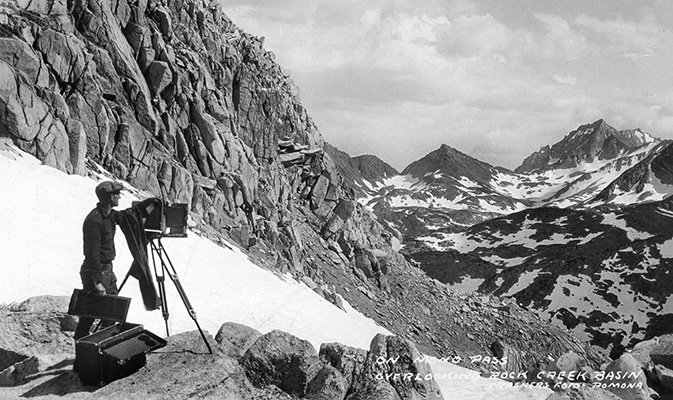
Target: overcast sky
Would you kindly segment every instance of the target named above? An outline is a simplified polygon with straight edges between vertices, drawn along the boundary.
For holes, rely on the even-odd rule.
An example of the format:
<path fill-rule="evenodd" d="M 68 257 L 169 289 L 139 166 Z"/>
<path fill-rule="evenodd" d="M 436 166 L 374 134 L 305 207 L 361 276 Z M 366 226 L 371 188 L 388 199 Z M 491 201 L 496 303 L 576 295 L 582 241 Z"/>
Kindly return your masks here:
<path fill-rule="evenodd" d="M 602 118 L 617 129 L 639 128 L 661 138 L 673 138 L 673 0 L 387 0 L 222 0 L 223 9 L 242 30 L 265 38 L 265 48 L 274 52 L 277 61 L 298 85 L 302 101 L 327 141 L 352 155 L 375 154 L 399 170 L 445 143 L 480 160 L 512 169 L 520 165 L 522 159 L 546 144 L 553 144 L 580 125 Z"/>

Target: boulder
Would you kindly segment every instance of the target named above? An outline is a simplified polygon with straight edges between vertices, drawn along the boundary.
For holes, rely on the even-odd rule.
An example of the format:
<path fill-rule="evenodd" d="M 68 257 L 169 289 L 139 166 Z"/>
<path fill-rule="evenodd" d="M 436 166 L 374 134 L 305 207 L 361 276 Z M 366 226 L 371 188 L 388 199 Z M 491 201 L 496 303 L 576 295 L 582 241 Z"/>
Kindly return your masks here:
<path fill-rule="evenodd" d="M 191 119 L 198 129 L 202 140 L 205 147 L 216 162 L 224 165 L 226 153 L 223 142 L 218 132 L 211 116 L 204 112 L 202 101 L 196 97 L 191 104 L 190 111 Z"/>
<path fill-rule="evenodd" d="M 18 80 L 12 67 L 3 61 L 0 61 L 0 106 L 0 126 L 12 136 L 24 141 L 30 141 L 34 140 L 43 128 L 43 123 L 51 122 L 51 118 L 48 105 L 38 97 L 28 85 Z"/>
<path fill-rule="evenodd" d="M 46 61 L 50 66 L 59 82 L 73 84 L 79 80 L 88 67 L 89 59 L 85 51 L 85 44 L 74 35 L 68 35 L 51 29 L 47 29 L 40 34 L 36 42 L 35 46 L 43 55 Z"/>
<path fill-rule="evenodd" d="M 311 206 L 314 210 L 319 207 L 325 199 L 330 184 L 330 180 L 325 174 L 321 174 L 316 181 L 312 188 L 310 196 L 311 196 Z"/>
<path fill-rule="evenodd" d="M 118 21 L 121 28 L 125 28 L 129 21 L 131 17 L 131 9 L 128 2 L 123 0 L 111 0 L 110 7 Z"/>
<path fill-rule="evenodd" d="M 80 175 L 86 176 L 86 154 L 87 148 L 86 133 L 81 122 L 73 119 L 68 119 L 66 125 L 67 135 L 68 133 L 70 159 L 73 169 L 72 173 Z"/>
<path fill-rule="evenodd" d="M 650 354 L 654 348 L 658 345 L 660 339 L 656 338 L 654 339 L 648 340 L 640 342 L 635 345 L 630 353 L 640 364 L 642 367 L 646 367 L 651 361 Z"/>
<path fill-rule="evenodd" d="M 355 209 L 355 204 L 353 201 L 346 199 L 340 199 L 335 209 L 332 217 L 328 223 L 323 227 L 323 236 L 327 238 L 338 231 L 343 228 L 344 223 L 349 219 Z"/>
<path fill-rule="evenodd" d="M 525 369 L 524 360 L 520 352 L 511 346 L 506 344 L 502 342 L 499 339 L 491 344 L 490 348 L 494 356 L 501 360 L 506 359 L 507 361 L 505 367 L 506 371 L 513 372 L 517 374 Z"/>
<path fill-rule="evenodd" d="M 367 357 L 367 352 L 364 350 L 348 346 L 338 343 L 323 343 L 320 348 L 319 355 L 321 362 L 328 364 L 337 369 L 346 380 L 348 388 L 358 386 L 360 379 Z"/>
<path fill-rule="evenodd" d="M 167 62 L 162 61 L 153 61 L 150 65 L 147 72 L 148 76 L 147 80 L 151 95 L 154 97 L 159 96 L 167 86 L 172 83 L 172 73 Z"/>
<path fill-rule="evenodd" d="M 71 120 L 69 110 L 65 99 L 57 89 L 53 90 L 45 90 L 40 93 L 42 100 L 46 102 L 50 106 L 51 110 L 55 117 L 66 123 Z"/>
<path fill-rule="evenodd" d="M 581 370 L 585 366 L 587 366 L 587 363 L 585 359 L 573 351 L 570 351 L 560 356 L 556 361 L 553 366 L 557 371 L 564 371 L 568 372 L 573 371 L 577 371 Z"/>
<path fill-rule="evenodd" d="M 170 167 L 172 171 L 172 180 L 168 192 L 168 197 L 177 203 L 184 203 L 188 205 L 188 208 L 191 208 L 193 201 L 195 188 L 197 184 L 192 174 L 185 168 L 170 161 Z M 165 161 L 165 163 L 169 163 L 169 161 Z"/>
<path fill-rule="evenodd" d="M 313 346 L 307 341 L 301 339 L 279 330 L 275 330 L 262 336 L 250 347 L 242 358 L 241 363 L 250 381 L 257 387 L 269 385 L 274 385 L 289 394 L 301 397 L 307 393 L 309 384 L 321 368 L 320 362 Z"/>
<path fill-rule="evenodd" d="M 49 73 L 46 66 L 42 60 L 26 42 L 15 38 L 0 37 L 0 60 L 5 62 L 24 75 L 29 83 L 46 88 L 49 86 Z"/>
<path fill-rule="evenodd" d="M 247 351 L 262 335 L 262 333 L 253 328 L 234 322 L 227 322 L 221 326 L 215 337 L 216 342 L 219 344 L 219 348 L 227 355 L 237 359 L 243 356 Z"/>
<path fill-rule="evenodd" d="M 137 160 L 142 160 L 146 157 L 147 149 L 149 142 L 149 135 L 145 129 L 135 122 L 129 121 L 119 125 L 116 137 L 116 142 L 113 151 L 114 157 L 126 167 L 130 167 L 133 162 Z"/>
<path fill-rule="evenodd" d="M 32 297 L 20 303 L 10 306 L 10 312 L 40 313 L 49 312 L 67 312 L 70 300 L 70 297 L 61 296 L 44 295 Z"/>
<path fill-rule="evenodd" d="M 167 9 L 162 6 L 158 6 L 154 11 L 154 18 L 157 20 L 162 36 L 168 40 L 172 39 L 173 31 L 172 22 L 171 17 Z"/>
<path fill-rule="evenodd" d="M 392 374 L 399 374 L 402 378 L 398 380 L 393 379 L 392 383 L 402 400 L 423 399 L 443 399 L 440 389 L 433 377 L 432 371 L 428 363 L 420 361 L 423 357 L 411 341 L 395 336 L 390 336 L 386 338 L 388 358 L 398 360 L 391 367 Z M 405 379 L 404 375 L 414 374 L 414 379 Z"/>
<path fill-rule="evenodd" d="M 36 157 L 41 160 L 44 164 L 68 173 L 73 173 L 73 168 L 71 163 L 70 150 L 70 141 L 64 125 L 60 120 L 51 119 L 49 122 L 43 121 L 43 127 L 36 138 Z"/>
<path fill-rule="evenodd" d="M 374 263 L 376 260 L 372 258 L 368 252 L 356 248 L 355 253 L 355 264 L 356 268 L 363 272 L 366 277 L 371 279 L 375 278 Z"/>
<path fill-rule="evenodd" d="M 142 72 L 146 71 L 154 60 L 156 55 L 152 45 L 151 34 L 149 29 L 141 25 L 131 22 L 129 22 L 124 30 L 124 35 L 126 38 L 128 43 L 135 53 L 138 66 Z"/>
<path fill-rule="evenodd" d="M 394 400 L 431 399 L 436 400 L 443 399 L 442 395 L 437 384 L 432 376 L 432 372 L 428 364 L 420 361 L 422 359 L 420 354 L 413 343 L 405 339 L 377 334 L 372 340 L 360 381 L 347 398 L 349 400 Z"/>
<path fill-rule="evenodd" d="M 62 15 L 67 14 L 68 9 L 66 0 L 55 0 L 51 1 L 20 1 L 16 2 L 16 6 L 26 11 L 32 12 L 37 14 L 46 15 Z"/>
<path fill-rule="evenodd" d="M 38 359 L 35 357 L 0 348 L 0 386 L 14 386 L 19 385 L 27 381 L 27 377 L 38 372 L 39 366 Z"/>
<path fill-rule="evenodd" d="M 657 381 L 664 387 L 669 391 L 673 391 L 673 370 L 667 368 L 661 365 L 654 365 L 654 375 Z"/>
<path fill-rule="evenodd" d="M 78 318 L 72 315 L 65 315 L 60 319 L 59 323 L 60 327 L 63 332 L 73 332 L 75 331 L 78 324 Z"/>
<path fill-rule="evenodd" d="M 673 336 L 668 335 L 659 338 L 658 344 L 654 346 L 651 350 L 650 355 L 651 360 L 655 363 L 666 367 L 666 368 L 673 369 Z"/>
<path fill-rule="evenodd" d="M 293 153 L 280 154 L 279 156 L 279 160 L 282 164 L 282 165 L 287 167 L 292 165 L 304 163 L 304 155 L 299 152 L 291 152 Z"/>
<path fill-rule="evenodd" d="M 349 400 L 399 400 L 400 397 L 390 383 L 384 377 L 389 370 L 387 361 L 377 363 L 377 360 L 388 360 L 387 353 L 387 347 L 385 343 L 385 336 L 381 335 L 377 335 L 372 341 L 361 376 L 357 386 L 353 386 L 351 394 L 346 398 Z"/>
<path fill-rule="evenodd" d="M 96 399 L 185 399 L 192 398 L 225 400 L 258 399 L 291 400 L 293 398 L 277 389 L 256 389 L 248 381 L 242 368 L 236 360 L 219 354 L 209 354 L 202 339 L 197 331 L 170 336 L 166 347 L 147 358 L 147 366 L 128 377 L 113 382 L 97 390 L 94 395 Z M 208 334 L 207 339 L 213 340 Z"/>
<path fill-rule="evenodd" d="M 80 90 L 76 91 L 69 96 L 66 101 L 69 108 L 71 118 L 81 122 L 87 135 L 87 155 L 93 158 L 99 158 L 103 156 L 108 148 L 110 136 L 110 130 L 112 127 L 101 93 L 93 75 L 93 71 L 87 71 L 77 84 Z"/>
<path fill-rule="evenodd" d="M 322 368 L 311 382 L 306 395 L 303 399 L 316 400 L 343 400 L 346 396 L 349 387 L 348 382 L 338 370 L 330 365 L 327 365 Z"/>
<path fill-rule="evenodd" d="M 623 400 L 650 400 L 650 394 L 654 392 L 648 387 L 645 373 L 638 361 L 629 354 L 625 353 L 618 359 L 609 364 L 605 370 L 603 376 L 599 375 L 596 381 L 607 386 L 607 390 L 615 394 Z M 635 387 L 627 387 L 630 385 Z"/>

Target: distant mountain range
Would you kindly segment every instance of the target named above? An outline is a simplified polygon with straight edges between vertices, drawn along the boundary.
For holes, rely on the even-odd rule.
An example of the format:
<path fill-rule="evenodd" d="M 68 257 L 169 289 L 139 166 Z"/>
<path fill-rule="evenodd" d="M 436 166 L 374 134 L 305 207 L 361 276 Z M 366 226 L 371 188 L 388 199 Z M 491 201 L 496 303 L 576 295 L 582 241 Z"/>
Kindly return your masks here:
<path fill-rule="evenodd" d="M 617 130 L 601 120 L 579 127 L 551 146 L 546 146 L 529 156 L 513 171 L 480 161 L 446 145 L 407 166 L 400 174 L 393 174 L 394 169 L 372 156 L 351 163 L 352 181 L 361 202 L 371 209 L 382 223 L 403 237 L 403 254 L 417 262 L 428 275 L 457 288 L 514 297 L 522 304 L 604 346 L 644 337 L 648 326 L 660 326 L 656 322 L 662 314 L 673 313 L 673 284 L 668 276 L 673 264 L 672 217 L 673 203 L 666 199 L 673 193 L 673 151 L 669 142 L 655 138 L 639 129 Z M 377 175 L 371 171 L 386 171 Z"/>

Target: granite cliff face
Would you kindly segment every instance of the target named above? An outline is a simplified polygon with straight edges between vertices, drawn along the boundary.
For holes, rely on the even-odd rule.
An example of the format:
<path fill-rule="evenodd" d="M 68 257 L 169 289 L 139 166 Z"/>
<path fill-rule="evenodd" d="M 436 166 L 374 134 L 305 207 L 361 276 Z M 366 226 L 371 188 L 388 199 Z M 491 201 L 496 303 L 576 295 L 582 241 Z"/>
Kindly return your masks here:
<path fill-rule="evenodd" d="M 359 222 L 370 218 L 359 209 L 330 157 L 323 152 L 324 141 L 302 104 L 289 76 L 275 63 L 273 54 L 262 49 L 262 40 L 239 30 L 213 2 L 171 1 L 109 2 L 96 0 L 71 2 L 45 1 L 4 3 L 0 22 L 1 136 L 9 136 L 17 146 L 41 159 L 44 163 L 70 173 L 87 174 L 86 161 L 97 163 L 118 178 L 171 202 L 185 202 L 201 221 L 247 248 L 254 242 L 271 253 L 270 265 L 302 275 L 321 262 L 306 256 L 312 251 L 304 247 L 301 235 L 311 235 L 328 243 L 337 264 L 350 264 L 354 254 L 369 248 L 391 253 L 383 231 L 371 224 Z"/>

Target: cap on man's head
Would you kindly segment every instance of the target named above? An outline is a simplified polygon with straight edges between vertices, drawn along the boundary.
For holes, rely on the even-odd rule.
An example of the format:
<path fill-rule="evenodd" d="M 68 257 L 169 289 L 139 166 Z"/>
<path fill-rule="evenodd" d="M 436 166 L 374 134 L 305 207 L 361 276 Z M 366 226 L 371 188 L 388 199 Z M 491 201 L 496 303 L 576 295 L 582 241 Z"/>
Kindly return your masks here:
<path fill-rule="evenodd" d="M 120 183 L 112 181 L 104 181 L 97 186 L 95 190 L 96 195 L 101 202 L 105 202 L 109 201 L 111 195 L 115 193 L 119 193 L 123 189 L 123 185 Z"/>

